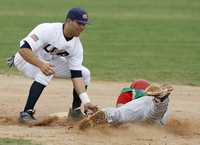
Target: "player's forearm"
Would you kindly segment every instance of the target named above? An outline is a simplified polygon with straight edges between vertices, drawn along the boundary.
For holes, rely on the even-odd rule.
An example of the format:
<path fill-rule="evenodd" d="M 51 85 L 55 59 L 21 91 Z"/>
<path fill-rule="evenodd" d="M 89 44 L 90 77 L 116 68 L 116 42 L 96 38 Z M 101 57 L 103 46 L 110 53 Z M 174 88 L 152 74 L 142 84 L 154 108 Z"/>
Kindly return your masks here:
<path fill-rule="evenodd" d="M 84 83 L 82 77 L 78 78 L 72 78 L 73 85 L 75 89 L 78 94 L 85 92 L 86 92 Z"/>
<path fill-rule="evenodd" d="M 83 81 L 82 77 L 78 78 L 72 78 L 73 85 L 76 91 L 79 95 L 80 98 L 84 105 L 85 104 L 90 102 L 90 100 L 86 92 L 85 85 Z"/>
<path fill-rule="evenodd" d="M 19 53 L 24 59 L 25 60 L 31 64 L 32 64 L 40 68 L 43 64 L 43 62 L 36 57 L 33 53 L 32 50 L 31 50 L 28 48 L 20 48 Z"/>

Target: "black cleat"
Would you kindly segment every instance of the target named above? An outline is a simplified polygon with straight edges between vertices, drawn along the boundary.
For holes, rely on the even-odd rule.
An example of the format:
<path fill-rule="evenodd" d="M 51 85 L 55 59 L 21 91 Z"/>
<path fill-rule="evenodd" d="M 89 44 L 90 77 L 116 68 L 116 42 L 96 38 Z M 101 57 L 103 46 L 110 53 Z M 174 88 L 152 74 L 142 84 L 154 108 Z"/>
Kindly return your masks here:
<path fill-rule="evenodd" d="M 26 111 L 20 112 L 20 117 L 19 115 L 18 121 L 23 124 L 32 124 L 36 123 L 36 120 L 34 116 L 33 116 L 35 112 L 35 111 L 31 109 Z"/>
<path fill-rule="evenodd" d="M 162 91 L 162 92 L 158 97 L 157 95 L 157 99 L 159 99 L 161 103 L 162 102 L 166 99 L 170 97 L 169 96 L 173 90 L 173 87 L 167 84 L 164 84 L 160 86 L 160 87 Z"/>
<path fill-rule="evenodd" d="M 68 119 L 74 121 L 79 121 L 85 118 L 86 116 L 82 113 L 80 109 L 75 110 L 74 111 L 71 107 L 68 114 Z"/>

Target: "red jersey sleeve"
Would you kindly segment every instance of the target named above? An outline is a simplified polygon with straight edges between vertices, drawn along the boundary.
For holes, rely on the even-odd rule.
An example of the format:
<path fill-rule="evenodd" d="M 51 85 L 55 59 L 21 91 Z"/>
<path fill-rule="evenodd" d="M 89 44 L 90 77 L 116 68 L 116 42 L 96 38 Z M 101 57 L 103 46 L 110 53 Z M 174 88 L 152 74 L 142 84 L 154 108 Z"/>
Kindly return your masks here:
<path fill-rule="evenodd" d="M 118 96 L 117 101 L 116 103 L 119 104 L 125 104 L 131 101 L 132 99 L 132 92 L 124 92 L 126 93 L 122 93 Z"/>

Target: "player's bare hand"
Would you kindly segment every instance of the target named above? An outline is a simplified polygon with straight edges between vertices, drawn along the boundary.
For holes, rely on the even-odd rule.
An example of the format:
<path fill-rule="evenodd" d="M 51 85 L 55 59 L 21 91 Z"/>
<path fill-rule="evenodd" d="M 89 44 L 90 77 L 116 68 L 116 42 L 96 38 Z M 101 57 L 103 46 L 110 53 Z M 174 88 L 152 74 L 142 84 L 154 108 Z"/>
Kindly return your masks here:
<path fill-rule="evenodd" d="M 98 109 L 97 105 L 93 105 L 92 103 L 86 103 L 84 106 L 84 111 L 86 114 L 87 115 L 91 115 L 95 113 Z"/>
<path fill-rule="evenodd" d="M 54 66 L 48 63 L 43 63 L 40 68 L 40 69 L 44 74 L 48 76 L 54 74 L 55 72 L 53 66 L 54 68 Z"/>

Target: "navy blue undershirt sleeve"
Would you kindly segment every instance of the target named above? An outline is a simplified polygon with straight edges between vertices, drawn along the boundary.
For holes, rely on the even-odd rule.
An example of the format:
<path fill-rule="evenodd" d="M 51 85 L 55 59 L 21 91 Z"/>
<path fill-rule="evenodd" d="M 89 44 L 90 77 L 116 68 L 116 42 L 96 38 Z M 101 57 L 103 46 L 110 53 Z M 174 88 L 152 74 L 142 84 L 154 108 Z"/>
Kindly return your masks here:
<path fill-rule="evenodd" d="M 80 70 L 70 70 L 71 74 L 71 78 L 78 78 L 82 77 L 82 71 Z"/>
<path fill-rule="evenodd" d="M 26 41 L 23 42 L 25 43 L 21 46 L 19 47 L 22 48 L 27 48 L 32 49 L 28 42 Z"/>

